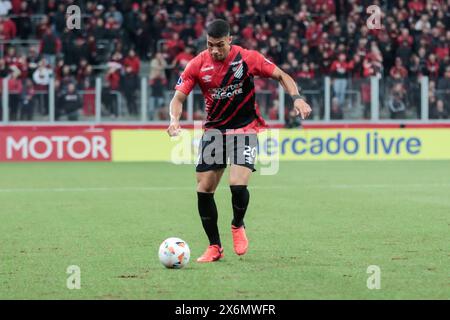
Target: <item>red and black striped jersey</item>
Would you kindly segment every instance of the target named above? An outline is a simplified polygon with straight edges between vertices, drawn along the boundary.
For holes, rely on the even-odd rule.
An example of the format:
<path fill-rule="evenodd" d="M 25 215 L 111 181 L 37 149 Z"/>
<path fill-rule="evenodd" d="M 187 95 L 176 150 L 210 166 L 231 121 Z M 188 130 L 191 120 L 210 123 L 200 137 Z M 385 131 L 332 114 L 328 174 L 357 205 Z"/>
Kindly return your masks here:
<path fill-rule="evenodd" d="M 268 78 L 274 73 L 275 65 L 258 52 L 253 50 L 248 50 L 233 44 L 227 57 L 224 61 L 214 61 L 207 50 L 203 51 L 190 61 L 178 80 L 175 89 L 188 95 L 197 83 L 200 87 L 205 99 L 206 120 L 204 124 L 205 129 L 217 129 L 223 131 L 230 129 L 251 129 L 256 130 L 267 127 L 261 115 L 255 100 L 255 89 L 253 79 L 256 76 Z"/>

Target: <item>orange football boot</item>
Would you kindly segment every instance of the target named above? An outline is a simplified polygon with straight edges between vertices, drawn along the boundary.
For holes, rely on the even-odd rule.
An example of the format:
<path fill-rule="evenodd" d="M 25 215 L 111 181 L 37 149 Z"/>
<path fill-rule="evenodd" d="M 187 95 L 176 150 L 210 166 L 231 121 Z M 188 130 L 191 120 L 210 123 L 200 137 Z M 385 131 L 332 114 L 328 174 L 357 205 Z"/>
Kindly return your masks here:
<path fill-rule="evenodd" d="M 203 254 L 202 256 L 197 259 L 197 262 L 213 262 L 218 260 L 224 257 L 223 250 L 224 249 L 218 246 L 220 245 L 210 245 Z"/>
<path fill-rule="evenodd" d="M 237 255 L 243 255 L 247 252 L 248 246 L 248 240 L 246 236 L 245 228 L 244 226 L 238 227 L 236 227 L 232 225 L 232 232 L 233 240 L 234 250 Z"/>

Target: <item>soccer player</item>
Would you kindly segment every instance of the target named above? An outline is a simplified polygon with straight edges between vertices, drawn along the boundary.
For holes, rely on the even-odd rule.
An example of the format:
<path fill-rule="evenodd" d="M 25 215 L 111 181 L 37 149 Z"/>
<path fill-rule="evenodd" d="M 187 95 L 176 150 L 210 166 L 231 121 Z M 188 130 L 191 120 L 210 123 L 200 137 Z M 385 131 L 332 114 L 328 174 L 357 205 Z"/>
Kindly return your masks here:
<path fill-rule="evenodd" d="M 198 208 L 202 223 L 210 244 L 202 256 L 197 259 L 198 262 L 214 262 L 224 257 L 217 223 L 218 215 L 214 197 L 216 189 L 229 160 L 230 164 L 229 182 L 232 198 L 233 218 L 231 228 L 235 254 L 242 255 L 248 251 L 248 241 L 245 230 L 244 218 L 249 202 L 249 192 L 247 188 L 251 174 L 254 170 L 257 142 L 256 133 L 266 127 L 255 101 L 254 76 L 269 78 L 279 81 L 292 98 L 295 111 L 305 120 L 311 112 L 311 108 L 300 94 L 294 80 L 261 54 L 253 50 L 248 50 L 233 44 L 229 24 L 224 20 L 216 19 L 207 26 L 207 48 L 190 61 L 181 75 L 175 87 L 175 93 L 170 104 L 170 124 L 167 130 L 169 136 L 176 136 L 180 130 L 180 118 L 184 101 L 197 83 L 200 87 L 205 99 L 206 120 L 203 126 L 205 130 L 200 143 L 198 162 L 196 168 Z"/>

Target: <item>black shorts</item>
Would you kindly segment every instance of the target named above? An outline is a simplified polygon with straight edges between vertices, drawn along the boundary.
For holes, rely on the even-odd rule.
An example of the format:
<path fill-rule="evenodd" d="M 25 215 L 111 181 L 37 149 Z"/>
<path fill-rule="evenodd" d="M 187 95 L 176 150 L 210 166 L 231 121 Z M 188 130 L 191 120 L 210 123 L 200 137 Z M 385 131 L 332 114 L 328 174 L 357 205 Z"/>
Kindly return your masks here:
<path fill-rule="evenodd" d="M 258 143 L 256 134 L 219 134 L 215 130 L 213 134 L 208 131 L 204 133 L 200 142 L 196 168 L 196 172 L 202 172 L 221 169 L 226 167 L 228 163 L 246 167 L 252 170 L 252 172 L 256 171 L 255 167 L 255 163 Z"/>

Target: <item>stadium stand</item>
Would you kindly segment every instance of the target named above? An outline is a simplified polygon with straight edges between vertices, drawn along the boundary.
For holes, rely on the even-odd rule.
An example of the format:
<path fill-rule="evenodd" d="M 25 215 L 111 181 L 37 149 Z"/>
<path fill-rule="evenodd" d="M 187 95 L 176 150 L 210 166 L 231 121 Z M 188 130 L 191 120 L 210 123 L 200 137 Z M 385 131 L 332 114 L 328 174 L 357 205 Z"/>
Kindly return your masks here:
<path fill-rule="evenodd" d="M 419 80 L 423 74 L 429 77 L 430 118 L 448 119 L 450 95 L 450 1 L 436 0 L 419 1 L 309 0 L 292 1 L 254 0 L 208 1 L 204 0 L 80 1 L 0 0 L 0 77 L 8 79 L 10 120 L 30 120 L 48 115 L 48 85 L 51 78 L 55 77 L 57 115 L 65 115 L 64 104 L 57 102 L 66 99 L 69 86 L 75 85 L 83 100 L 79 107 L 84 117 L 93 116 L 95 78 L 102 75 L 103 85 L 102 99 L 105 113 L 114 119 L 125 113 L 131 116 L 138 116 L 138 95 L 141 75 L 148 78 L 150 105 L 148 119 L 165 120 L 167 115 L 165 94 L 171 90 L 179 74 L 194 55 L 205 48 L 205 25 L 214 18 L 225 18 L 231 23 L 235 43 L 250 49 L 257 49 L 294 77 L 314 107 L 314 120 L 324 119 L 323 100 L 323 76 L 332 77 L 332 119 L 370 119 L 370 76 L 380 77 L 381 102 L 381 116 L 393 119 L 420 119 Z M 258 91 L 269 93 L 258 100 L 264 115 L 269 119 L 277 119 L 277 89 L 271 81 L 255 80 Z M 372 3 L 382 8 L 382 29 L 372 31 L 366 26 L 367 14 L 364 9 Z M 69 30 L 66 26 L 66 8 L 72 4 L 80 6 L 82 14 L 82 26 L 80 30 Z M 198 101 L 195 107 L 194 119 L 202 119 L 202 102 Z M 297 126 L 286 107 L 286 126 Z M 68 115 L 73 121 L 79 118 Z"/>

